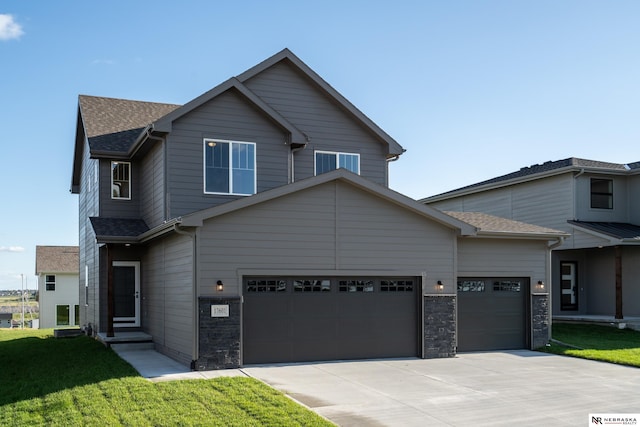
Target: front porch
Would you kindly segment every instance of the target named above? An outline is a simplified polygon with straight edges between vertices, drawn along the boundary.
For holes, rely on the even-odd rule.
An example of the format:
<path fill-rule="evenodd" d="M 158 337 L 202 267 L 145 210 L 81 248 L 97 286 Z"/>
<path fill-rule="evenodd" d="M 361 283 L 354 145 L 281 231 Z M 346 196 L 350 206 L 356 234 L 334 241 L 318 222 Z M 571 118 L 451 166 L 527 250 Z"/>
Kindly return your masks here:
<path fill-rule="evenodd" d="M 626 328 L 640 331 L 640 317 L 629 317 L 622 319 L 617 319 L 613 316 L 599 315 L 552 315 L 552 322 L 573 323 L 590 323 L 609 326 L 613 326 L 622 329 Z"/>

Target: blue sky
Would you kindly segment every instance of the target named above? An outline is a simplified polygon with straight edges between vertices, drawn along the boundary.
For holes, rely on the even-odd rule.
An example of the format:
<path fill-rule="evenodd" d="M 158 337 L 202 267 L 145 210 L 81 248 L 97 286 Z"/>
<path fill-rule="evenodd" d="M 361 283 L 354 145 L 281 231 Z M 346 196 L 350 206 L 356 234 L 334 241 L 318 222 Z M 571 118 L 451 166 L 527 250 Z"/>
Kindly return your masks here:
<path fill-rule="evenodd" d="M 580 0 L 504 1 L 491 0 L 411 1 L 203 1 L 89 1 L 5 0 L 0 4 L 0 141 L 3 163 L 0 175 L 5 190 L 0 211 L 0 289 L 20 289 L 22 273 L 29 288 L 35 288 L 35 245 L 74 245 L 78 244 L 77 196 L 69 193 L 78 94 L 182 104 L 287 47 L 408 150 L 390 169 L 390 187 L 417 199 L 508 173 L 528 165 L 572 157 L 623 163 L 640 161 L 640 2 L 633 0 L 599 1 Z"/>

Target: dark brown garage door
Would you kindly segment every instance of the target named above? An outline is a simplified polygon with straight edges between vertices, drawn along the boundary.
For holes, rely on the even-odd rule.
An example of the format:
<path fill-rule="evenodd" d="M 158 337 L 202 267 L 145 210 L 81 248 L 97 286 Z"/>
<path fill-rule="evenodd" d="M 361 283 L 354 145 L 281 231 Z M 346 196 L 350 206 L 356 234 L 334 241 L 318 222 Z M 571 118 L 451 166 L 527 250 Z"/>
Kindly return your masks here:
<path fill-rule="evenodd" d="M 458 304 L 458 351 L 471 351 L 517 349 L 527 348 L 528 339 L 527 334 L 527 305 L 529 290 L 529 278 L 459 278 L 457 286 Z"/>
<path fill-rule="evenodd" d="M 245 364 L 395 357 L 417 356 L 419 345 L 419 321 L 417 315 L 419 281 L 414 278 L 320 277 L 280 278 L 244 278 L 243 332 L 243 359 Z"/>

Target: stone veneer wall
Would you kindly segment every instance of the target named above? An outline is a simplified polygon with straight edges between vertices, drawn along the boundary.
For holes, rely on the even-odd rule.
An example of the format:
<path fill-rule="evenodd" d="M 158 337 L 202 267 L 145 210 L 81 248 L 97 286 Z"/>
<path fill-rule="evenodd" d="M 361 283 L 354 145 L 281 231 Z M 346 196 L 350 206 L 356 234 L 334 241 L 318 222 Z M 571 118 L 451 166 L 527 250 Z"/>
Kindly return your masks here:
<path fill-rule="evenodd" d="M 549 294 L 533 294 L 531 297 L 531 306 L 532 310 L 531 314 L 532 318 L 532 329 L 531 346 L 532 349 L 543 347 L 549 342 L 550 319 L 549 314 Z"/>
<path fill-rule="evenodd" d="M 424 298 L 424 358 L 439 358 L 454 357 L 456 353 L 456 295 L 426 295 Z"/>
<path fill-rule="evenodd" d="M 240 342 L 241 328 L 240 323 L 241 301 L 239 297 L 199 297 L 199 356 L 194 365 L 194 370 L 207 370 L 235 368 L 240 367 Z M 211 317 L 211 305 L 229 305 L 229 317 Z"/>

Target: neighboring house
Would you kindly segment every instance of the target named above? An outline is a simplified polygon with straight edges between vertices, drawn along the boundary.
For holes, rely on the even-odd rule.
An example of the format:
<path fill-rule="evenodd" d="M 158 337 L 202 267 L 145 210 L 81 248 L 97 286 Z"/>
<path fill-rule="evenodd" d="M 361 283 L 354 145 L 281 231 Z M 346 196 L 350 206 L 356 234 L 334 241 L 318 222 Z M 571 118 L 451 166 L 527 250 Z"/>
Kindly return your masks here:
<path fill-rule="evenodd" d="M 4 312 L 0 311 L 0 328 L 11 328 L 12 326 L 12 321 L 13 313 L 11 312 Z"/>
<path fill-rule="evenodd" d="M 79 298 L 78 294 L 79 280 L 79 246 L 36 246 L 36 273 L 38 280 L 39 306 L 39 329 L 74 326 L 79 326 Z"/>
<path fill-rule="evenodd" d="M 553 315 L 606 315 L 620 319 L 626 316 L 640 316 L 640 163 L 618 164 L 574 158 L 569 158 L 523 168 L 513 173 L 423 199 L 423 203 L 439 209 L 459 211 L 478 211 L 564 231 L 569 234 L 562 244 L 553 246 L 552 291 Z"/>
<path fill-rule="evenodd" d="M 535 347 L 547 343 L 549 314 L 544 283 L 548 278 L 549 242 L 558 241 L 562 232 L 478 214 L 459 219 L 388 189 L 388 163 L 403 154 L 402 147 L 287 49 L 181 106 L 80 95 L 71 190 L 80 197 L 80 321 L 86 331 L 106 340 L 125 331 L 142 331 L 151 335 L 156 349 L 195 369 L 215 369 L 258 363 L 389 357 L 451 357 L 458 350 Z"/>

